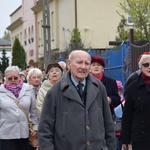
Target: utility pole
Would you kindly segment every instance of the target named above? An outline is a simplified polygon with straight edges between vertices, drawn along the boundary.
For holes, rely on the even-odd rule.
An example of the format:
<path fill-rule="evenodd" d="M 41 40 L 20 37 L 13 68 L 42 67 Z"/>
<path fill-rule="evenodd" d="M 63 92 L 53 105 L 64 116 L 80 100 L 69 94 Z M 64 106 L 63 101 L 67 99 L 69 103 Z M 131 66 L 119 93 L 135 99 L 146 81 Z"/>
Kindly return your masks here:
<path fill-rule="evenodd" d="M 133 70 L 135 67 L 133 69 L 133 65 L 136 64 L 132 61 L 134 61 L 133 56 L 134 58 L 133 53 L 133 48 L 132 44 L 134 43 L 134 30 L 132 29 L 131 28 L 129 33 L 130 35 L 129 39 L 130 45 L 130 60 L 131 64 L 130 66 L 130 70 L 131 72 L 135 71 Z"/>
<path fill-rule="evenodd" d="M 43 12 L 43 24 L 42 28 L 43 26 L 43 30 L 44 46 L 44 68 L 47 68 L 48 64 L 50 64 L 52 62 L 51 57 L 51 43 L 50 28 L 50 18 L 49 9 L 49 5 L 50 1 L 48 0 L 42 0 Z"/>

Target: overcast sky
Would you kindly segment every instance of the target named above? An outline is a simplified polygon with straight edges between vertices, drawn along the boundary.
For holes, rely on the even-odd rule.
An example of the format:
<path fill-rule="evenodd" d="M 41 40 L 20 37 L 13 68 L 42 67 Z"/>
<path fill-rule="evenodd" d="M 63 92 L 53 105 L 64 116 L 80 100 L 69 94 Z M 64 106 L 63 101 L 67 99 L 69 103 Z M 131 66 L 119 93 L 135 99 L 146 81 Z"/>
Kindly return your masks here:
<path fill-rule="evenodd" d="M 21 0 L 0 0 L 0 37 L 1 39 L 4 35 L 4 33 L 7 27 L 11 24 L 10 19 L 10 14 L 15 10 L 21 5 Z"/>

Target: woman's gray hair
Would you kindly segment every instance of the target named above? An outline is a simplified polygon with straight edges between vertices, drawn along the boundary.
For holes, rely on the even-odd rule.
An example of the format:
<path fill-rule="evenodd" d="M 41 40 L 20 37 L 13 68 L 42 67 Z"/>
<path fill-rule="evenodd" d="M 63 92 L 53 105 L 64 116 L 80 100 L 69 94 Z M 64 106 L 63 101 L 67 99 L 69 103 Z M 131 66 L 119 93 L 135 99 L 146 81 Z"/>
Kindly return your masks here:
<path fill-rule="evenodd" d="M 27 77 L 27 80 L 28 82 L 30 78 L 33 73 L 35 73 L 39 75 L 39 77 L 40 75 L 42 79 L 43 77 L 43 75 L 41 70 L 37 68 L 33 68 L 29 70 Z"/>
<path fill-rule="evenodd" d="M 20 71 L 18 66 L 10 66 L 6 68 L 5 71 L 5 77 L 7 73 L 10 72 L 14 71 L 18 73 L 18 76 Z"/>
<path fill-rule="evenodd" d="M 142 65 L 145 61 L 145 60 L 150 59 L 150 55 L 146 54 L 143 54 L 138 64 L 140 69 L 141 69 Z"/>

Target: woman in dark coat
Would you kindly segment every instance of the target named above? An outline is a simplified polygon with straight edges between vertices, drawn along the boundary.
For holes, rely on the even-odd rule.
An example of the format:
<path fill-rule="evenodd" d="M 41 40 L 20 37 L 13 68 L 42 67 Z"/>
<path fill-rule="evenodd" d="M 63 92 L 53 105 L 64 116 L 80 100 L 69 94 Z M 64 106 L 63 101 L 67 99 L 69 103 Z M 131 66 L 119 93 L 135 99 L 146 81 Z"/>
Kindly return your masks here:
<path fill-rule="evenodd" d="M 115 80 L 104 75 L 104 70 L 105 64 L 103 59 L 99 56 L 93 56 L 91 59 L 91 64 L 90 71 L 92 75 L 102 82 L 106 89 L 107 95 L 107 99 L 110 106 L 110 108 L 113 118 L 114 116 L 114 107 L 116 107 L 121 103 L 119 93 L 118 95 L 118 90 L 117 85 Z"/>
<path fill-rule="evenodd" d="M 148 115 L 150 114 L 150 55 L 146 54 L 143 54 L 139 63 L 139 68 L 141 69 L 141 73 L 138 78 L 138 79 L 134 81 L 127 87 L 126 92 L 126 99 L 122 120 L 122 131 L 121 135 L 122 139 L 122 146 L 123 150 L 127 149 L 128 148 L 132 145 L 132 150 L 149 150 L 150 148 L 150 120 Z"/>

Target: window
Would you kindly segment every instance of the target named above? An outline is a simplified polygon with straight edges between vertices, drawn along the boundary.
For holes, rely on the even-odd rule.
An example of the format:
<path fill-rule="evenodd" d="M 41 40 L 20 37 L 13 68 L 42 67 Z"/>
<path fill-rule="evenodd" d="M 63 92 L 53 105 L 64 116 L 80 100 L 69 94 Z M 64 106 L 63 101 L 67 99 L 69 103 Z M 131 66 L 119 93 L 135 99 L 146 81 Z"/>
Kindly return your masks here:
<path fill-rule="evenodd" d="M 28 29 L 28 42 L 31 43 L 30 37 L 31 35 L 30 30 L 30 26 Z"/>
<path fill-rule="evenodd" d="M 31 42 L 34 42 L 34 29 L 32 24 L 31 31 Z"/>
<path fill-rule="evenodd" d="M 40 33 L 41 37 L 40 35 L 41 39 L 41 45 L 43 45 L 43 28 L 42 27 L 43 21 L 41 19 L 40 31 L 41 35 Z"/>
<path fill-rule="evenodd" d="M 27 45 L 27 37 L 26 28 L 24 31 L 24 45 Z"/>
<path fill-rule="evenodd" d="M 54 40 L 54 12 L 51 12 L 51 38 L 53 42 Z"/>
<path fill-rule="evenodd" d="M 20 32 L 20 40 L 22 43 L 22 32 Z"/>
<path fill-rule="evenodd" d="M 131 16 L 127 15 L 127 25 L 133 25 L 133 21 Z"/>

